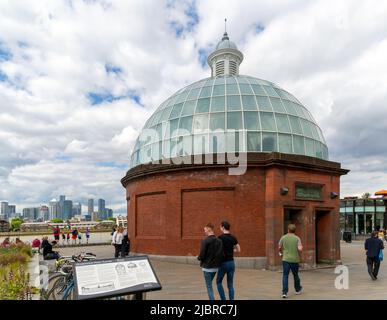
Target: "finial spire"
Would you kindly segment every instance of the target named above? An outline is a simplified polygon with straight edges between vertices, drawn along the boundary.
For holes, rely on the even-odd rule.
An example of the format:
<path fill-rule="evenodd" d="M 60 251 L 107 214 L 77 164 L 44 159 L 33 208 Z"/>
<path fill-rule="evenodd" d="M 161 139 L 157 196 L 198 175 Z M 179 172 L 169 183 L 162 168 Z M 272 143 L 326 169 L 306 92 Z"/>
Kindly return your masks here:
<path fill-rule="evenodd" d="M 227 20 L 225 17 L 225 30 L 223 35 L 222 40 L 229 40 L 228 33 L 227 35 L 226 26 Z"/>

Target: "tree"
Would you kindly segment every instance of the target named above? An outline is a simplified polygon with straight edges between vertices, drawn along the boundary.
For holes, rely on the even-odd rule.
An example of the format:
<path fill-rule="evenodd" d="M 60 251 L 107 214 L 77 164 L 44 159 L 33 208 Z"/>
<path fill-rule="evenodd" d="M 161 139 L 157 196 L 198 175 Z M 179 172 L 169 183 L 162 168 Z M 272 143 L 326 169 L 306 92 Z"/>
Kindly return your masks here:
<path fill-rule="evenodd" d="M 20 227 L 23 222 L 23 220 L 19 218 L 15 218 L 11 220 L 11 230 L 14 231 L 20 231 Z"/>
<path fill-rule="evenodd" d="M 110 218 L 107 218 L 107 220 L 114 221 L 116 221 L 116 219 L 112 217 L 108 217 Z"/>
<path fill-rule="evenodd" d="M 362 195 L 362 199 L 369 199 L 371 195 L 371 193 L 367 192 Z"/>
<path fill-rule="evenodd" d="M 51 222 L 54 223 L 63 223 L 63 220 L 58 218 L 54 218 L 56 219 L 52 219 Z"/>

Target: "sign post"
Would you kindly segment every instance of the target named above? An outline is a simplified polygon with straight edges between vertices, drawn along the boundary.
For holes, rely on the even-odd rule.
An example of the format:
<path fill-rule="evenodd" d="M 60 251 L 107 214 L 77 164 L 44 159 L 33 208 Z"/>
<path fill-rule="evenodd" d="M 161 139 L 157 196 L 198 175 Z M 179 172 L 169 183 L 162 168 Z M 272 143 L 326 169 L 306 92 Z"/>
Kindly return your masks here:
<path fill-rule="evenodd" d="M 94 299 L 109 298 L 132 294 L 135 294 L 136 298 L 142 298 L 144 292 L 153 291 L 163 289 L 147 256 L 134 256 L 115 259 L 102 259 L 78 263 L 74 263 L 74 272 L 75 294 L 77 300 Z"/>

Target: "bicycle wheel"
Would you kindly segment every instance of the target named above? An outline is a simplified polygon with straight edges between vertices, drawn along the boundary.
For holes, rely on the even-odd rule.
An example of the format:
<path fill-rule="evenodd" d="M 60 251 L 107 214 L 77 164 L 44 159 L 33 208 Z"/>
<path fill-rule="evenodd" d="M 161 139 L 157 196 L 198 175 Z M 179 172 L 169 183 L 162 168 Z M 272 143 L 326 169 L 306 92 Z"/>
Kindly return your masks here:
<path fill-rule="evenodd" d="M 62 274 L 56 277 L 51 281 L 52 285 L 47 294 L 47 300 L 59 300 L 61 299 L 66 288 L 68 284 L 68 276 Z"/>
<path fill-rule="evenodd" d="M 62 300 L 75 300 L 75 293 L 74 282 L 72 279 L 66 288 L 62 297 Z"/>
<path fill-rule="evenodd" d="M 57 278 L 61 277 L 64 275 L 61 273 L 56 273 L 52 275 L 51 275 L 47 281 L 47 282 L 41 284 L 41 291 L 40 289 L 41 300 L 48 300 L 48 295 L 53 286 L 53 284 Z"/>

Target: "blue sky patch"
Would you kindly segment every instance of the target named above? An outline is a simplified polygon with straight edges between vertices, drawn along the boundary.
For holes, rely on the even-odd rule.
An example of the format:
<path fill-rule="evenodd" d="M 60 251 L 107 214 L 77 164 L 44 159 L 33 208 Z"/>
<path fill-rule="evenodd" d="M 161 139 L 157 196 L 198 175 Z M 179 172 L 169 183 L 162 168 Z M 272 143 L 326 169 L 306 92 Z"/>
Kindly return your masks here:
<path fill-rule="evenodd" d="M 128 92 L 128 93 L 124 95 L 120 95 L 116 96 L 111 93 L 107 92 L 100 93 L 96 92 L 88 92 L 87 96 L 89 100 L 92 105 L 98 105 L 104 103 L 110 103 L 119 100 L 127 99 L 131 99 L 133 101 L 137 104 L 143 107 L 143 105 L 141 102 L 141 96 L 134 92 Z"/>
<path fill-rule="evenodd" d="M 198 56 L 198 58 L 200 63 L 203 68 L 206 68 L 207 64 L 208 53 L 205 48 L 200 48 L 198 51 L 199 58 Z"/>
<path fill-rule="evenodd" d="M 255 31 L 256 33 L 260 33 L 264 31 L 265 29 L 265 28 L 262 24 L 258 23 L 253 27 L 255 27 Z"/>
<path fill-rule="evenodd" d="M 10 50 L 5 47 L 1 41 L 0 44 L 0 61 L 7 61 L 11 59 L 12 58 L 12 54 Z"/>
<path fill-rule="evenodd" d="M 8 79 L 7 75 L 0 70 L 0 82 L 4 82 L 9 80 Z"/>
<path fill-rule="evenodd" d="M 122 69 L 120 67 L 112 65 L 113 64 L 105 64 L 105 70 L 107 74 L 111 73 L 118 74 L 122 73 Z"/>
<path fill-rule="evenodd" d="M 184 14 L 188 17 L 188 21 L 184 24 L 178 21 L 174 20 L 170 21 L 169 24 L 170 28 L 175 32 L 176 37 L 180 38 L 187 32 L 192 32 L 194 29 L 197 24 L 198 26 L 199 20 L 199 16 L 197 11 L 196 2 L 197 1 L 193 0 L 188 5 L 187 9 L 185 9 Z M 168 0 L 166 6 L 169 10 L 169 8 L 173 8 L 175 4 L 175 0 Z"/>
<path fill-rule="evenodd" d="M 120 164 L 113 161 L 109 161 L 111 162 L 98 162 L 95 164 L 99 167 L 106 167 L 119 168 L 123 169 L 127 168 L 127 164 L 126 163 L 124 164 Z"/>

